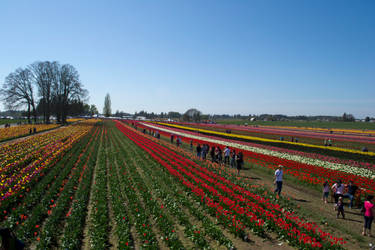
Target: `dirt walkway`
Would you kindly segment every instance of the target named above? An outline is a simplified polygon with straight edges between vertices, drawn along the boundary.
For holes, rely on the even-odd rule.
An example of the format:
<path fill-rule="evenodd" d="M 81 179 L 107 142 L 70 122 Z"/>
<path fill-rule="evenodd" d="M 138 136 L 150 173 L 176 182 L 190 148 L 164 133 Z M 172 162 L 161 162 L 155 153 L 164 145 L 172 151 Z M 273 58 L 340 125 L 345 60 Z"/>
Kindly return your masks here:
<path fill-rule="evenodd" d="M 321 199 L 321 193 L 313 189 L 303 185 L 299 185 L 291 181 L 284 180 L 282 192 L 283 197 L 291 199 L 296 205 L 300 207 L 300 214 L 304 215 L 304 217 L 318 223 L 321 228 L 331 233 L 337 237 L 342 237 L 347 241 L 346 248 L 351 249 L 367 249 L 370 243 L 375 243 L 375 237 L 365 237 L 361 235 L 363 224 L 363 217 L 360 212 L 359 208 L 350 209 L 347 205 L 348 199 L 345 199 L 345 219 L 340 218 L 336 218 L 337 213 L 334 209 L 334 202 L 331 201 L 325 205 Z M 247 165 L 241 175 L 244 177 L 245 181 L 262 184 L 266 186 L 270 190 L 274 190 L 273 177 L 273 172 L 266 171 L 260 167 L 256 167 Z"/>

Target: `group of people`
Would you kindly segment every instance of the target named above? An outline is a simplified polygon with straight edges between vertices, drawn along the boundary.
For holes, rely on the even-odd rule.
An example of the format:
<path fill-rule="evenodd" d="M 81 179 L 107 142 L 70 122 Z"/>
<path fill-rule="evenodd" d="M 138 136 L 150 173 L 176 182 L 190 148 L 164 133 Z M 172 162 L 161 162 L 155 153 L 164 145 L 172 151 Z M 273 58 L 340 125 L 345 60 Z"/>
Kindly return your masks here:
<path fill-rule="evenodd" d="M 181 137 L 178 136 L 176 139 L 176 144 L 178 148 L 182 143 L 182 141 Z M 174 139 L 175 135 L 172 134 L 170 138 L 171 143 L 173 144 L 174 143 Z"/>
<path fill-rule="evenodd" d="M 324 139 L 324 146 L 332 146 L 332 141 L 329 137 L 328 139 Z"/>
<path fill-rule="evenodd" d="M 210 155 L 211 161 L 216 163 L 228 165 L 233 168 L 236 168 L 239 174 L 241 169 L 242 169 L 244 162 L 243 153 L 241 152 L 236 153 L 235 149 L 231 150 L 228 146 L 226 146 L 223 151 L 219 146 L 213 146 L 211 147 L 207 144 L 203 144 L 202 146 L 198 143 L 196 147 L 196 154 L 198 158 L 202 158 L 203 160 L 207 159 L 207 155 Z M 191 150 L 193 147 L 193 143 L 191 140 L 190 144 Z"/>
<path fill-rule="evenodd" d="M 348 184 L 343 184 L 340 178 L 334 184 L 330 187 L 327 180 L 323 185 L 323 201 L 327 204 L 327 200 L 330 190 L 332 190 L 335 201 L 335 207 L 337 207 L 337 203 L 339 202 L 340 198 L 349 198 L 350 202 L 349 204 L 349 208 L 353 208 L 353 202 L 355 194 L 358 189 L 358 187 L 354 184 L 352 180 L 350 180 Z"/>
<path fill-rule="evenodd" d="M 327 180 L 323 185 L 323 200 L 326 204 L 328 202 L 327 199 L 329 195 L 330 190 L 332 189 L 335 202 L 334 210 L 337 210 L 337 219 L 341 215 L 343 219 L 345 219 L 344 204 L 343 198 L 349 198 L 349 208 L 353 208 L 353 201 L 358 187 L 350 180 L 348 184 L 344 185 L 340 179 L 330 187 Z M 375 204 L 373 203 L 374 195 L 368 195 L 365 200 L 363 205 L 361 211 L 364 217 L 364 223 L 362 235 L 366 235 L 371 236 L 371 227 L 375 212 Z"/>
<path fill-rule="evenodd" d="M 328 182 L 327 180 L 323 185 L 323 195 L 322 199 L 325 203 L 329 202 L 327 200 L 331 189 L 332 190 L 335 203 L 334 208 L 335 212 L 337 209 L 337 218 L 339 218 L 340 214 L 345 220 L 344 205 L 343 198 L 349 198 L 350 202 L 349 203 L 349 208 L 353 208 L 353 202 L 355 194 L 358 188 L 357 186 L 353 184 L 353 181 L 349 181 L 348 185 L 343 184 L 341 180 L 339 178 L 331 187 Z"/>
<path fill-rule="evenodd" d="M 36 133 L 37 131 L 36 127 L 32 128 L 34 129 L 30 128 L 29 129 L 29 134 Z"/>
<path fill-rule="evenodd" d="M 233 168 L 237 169 L 239 174 L 243 166 L 244 161 L 242 152 L 235 153 L 236 151 L 226 146 L 223 150 L 218 146 L 210 146 L 207 144 L 202 145 L 198 143 L 196 147 L 196 154 L 198 158 L 205 160 L 209 155 L 212 162 L 228 165 Z M 344 184 L 339 178 L 331 187 L 327 180 L 323 185 L 323 196 L 322 198 L 323 202 L 327 203 L 330 192 L 332 192 L 335 202 L 334 210 L 337 211 L 337 219 L 341 215 L 343 219 L 345 219 L 344 204 L 344 198 L 349 198 L 349 208 L 353 208 L 353 203 L 358 187 L 350 180 L 348 184 Z M 375 205 L 372 201 L 375 196 L 369 195 L 366 199 L 362 208 L 362 212 L 364 216 L 364 225 L 362 234 L 371 236 L 371 226 L 375 212 Z M 279 165 L 274 174 L 275 193 L 280 196 L 283 184 L 283 166 Z M 326 146 L 332 146 L 332 141 L 328 139 L 324 142 Z M 178 147 L 181 142 L 178 136 L 176 140 Z M 191 139 L 190 144 L 190 148 L 193 152 L 193 142 Z M 293 138 L 293 141 L 299 142 L 297 138 Z M 173 144 L 174 138 L 172 134 L 171 141 Z"/>

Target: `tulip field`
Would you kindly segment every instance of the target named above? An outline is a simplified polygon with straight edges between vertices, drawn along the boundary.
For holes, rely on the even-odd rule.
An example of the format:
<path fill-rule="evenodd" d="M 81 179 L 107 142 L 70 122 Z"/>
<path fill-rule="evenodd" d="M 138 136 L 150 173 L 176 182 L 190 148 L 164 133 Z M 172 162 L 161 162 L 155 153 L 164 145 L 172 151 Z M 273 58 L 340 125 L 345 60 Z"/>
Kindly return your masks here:
<path fill-rule="evenodd" d="M 285 165 L 288 174 L 294 175 L 302 181 L 311 184 L 317 184 L 321 185 L 324 181 L 329 180 L 332 184 L 336 179 L 341 179 L 345 182 L 352 180 L 361 187 L 364 193 L 374 193 L 375 189 L 375 182 L 373 181 L 375 174 L 373 170 L 375 166 L 373 163 L 349 160 L 326 156 L 321 154 L 306 153 L 297 151 L 251 143 L 242 142 L 231 139 L 225 139 L 214 136 L 203 135 L 195 132 L 187 131 L 172 127 L 163 126 L 159 124 L 139 123 L 138 126 L 153 130 L 157 130 L 168 136 L 172 135 L 181 136 L 184 141 L 189 142 L 191 141 L 202 144 L 206 143 L 212 146 L 218 146 L 222 147 L 227 146 L 238 150 L 242 150 L 248 161 L 273 169 L 279 164 Z"/>
<path fill-rule="evenodd" d="M 30 128 L 33 132 L 34 127 L 38 133 L 39 132 L 40 132 L 52 129 L 57 127 L 60 125 L 54 124 L 34 124 L 36 125 L 30 124 L 32 125 L 21 125 L 13 126 L 9 128 L 0 128 L 0 142 L 3 141 L 23 136 L 28 135 L 30 132 Z"/>
<path fill-rule="evenodd" d="M 351 178 L 361 189 L 362 195 L 375 192 L 373 163 L 343 159 L 311 153 L 306 153 L 269 146 L 206 135 L 153 123 L 131 121 L 91 120 L 81 121 L 40 134 L 0 144 L 0 193 L 0 226 L 10 228 L 29 249 L 252 249 L 256 248 L 275 249 L 346 249 L 353 246 L 360 247 L 358 242 L 349 242 L 334 230 L 308 217 L 300 211 L 290 199 L 276 196 L 267 186 L 255 182 L 243 175 L 237 175 L 237 171 L 226 166 L 197 158 L 193 152 L 169 143 L 167 139 L 171 134 L 182 137 L 183 143 L 206 143 L 212 146 L 227 146 L 243 151 L 247 163 L 269 170 L 280 164 L 285 165 L 285 173 L 304 185 L 319 186 L 325 180 L 341 179 L 345 182 Z M 143 129 L 149 131 L 158 131 L 164 138 L 158 139 L 148 133 L 142 133 Z"/>

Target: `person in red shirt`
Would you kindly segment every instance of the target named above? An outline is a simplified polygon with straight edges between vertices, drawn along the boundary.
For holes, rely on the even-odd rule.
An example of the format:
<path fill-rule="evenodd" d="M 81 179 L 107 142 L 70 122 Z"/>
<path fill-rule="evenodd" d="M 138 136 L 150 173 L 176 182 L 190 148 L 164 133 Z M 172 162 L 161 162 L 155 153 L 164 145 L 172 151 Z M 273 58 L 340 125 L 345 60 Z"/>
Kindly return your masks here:
<path fill-rule="evenodd" d="M 364 226 L 363 230 L 362 235 L 366 235 L 371 236 L 371 225 L 373 220 L 374 212 L 374 204 L 372 203 L 372 199 L 375 197 L 371 195 L 369 195 L 364 203 Z"/>

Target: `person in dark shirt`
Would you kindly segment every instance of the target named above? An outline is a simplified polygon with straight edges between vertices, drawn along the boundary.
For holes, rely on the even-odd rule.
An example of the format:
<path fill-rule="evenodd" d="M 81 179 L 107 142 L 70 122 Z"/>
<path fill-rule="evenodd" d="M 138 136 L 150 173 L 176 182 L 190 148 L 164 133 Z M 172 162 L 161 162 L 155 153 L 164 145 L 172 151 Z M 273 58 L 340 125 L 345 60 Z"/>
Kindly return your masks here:
<path fill-rule="evenodd" d="M 212 146 L 211 149 L 210 154 L 212 163 L 213 162 L 215 162 L 215 146 Z"/>
<path fill-rule="evenodd" d="M 350 180 L 348 185 L 347 186 L 347 193 L 344 194 L 345 199 L 346 198 L 349 198 L 350 200 L 349 208 L 352 208 L 353 204 L 354 196 L 358 188 L 356 185 L 354 185 L 352 180 Z"/>
<path fill-rule="evenodd" d="M 174 139 L 174 135 L 171 135 L 170 140 L 173 145 Z"/>
<path fill-rule="evenodd" d="M 197 157 L 200 158 L 201 157 L 201 153 L 202 149 L 199 143 L 198 144 L 196 148 L 197 153 Z"/>
<path fill-rule="evenodd" d="M 341 214 L 344 220 L 345 218 L 344 208 L 343 197 L 340 197 L 337 204 L 337 217 L 338 219 L 340 214 Z"/>
<path fill-rule="evenodd" d="M 231 154 L 230 166 L 233 168 L 236 168 L 236 152 L 237 151 L 233 150 L 230 152 Z"/>
<path fill-rule="evenodd" d="M 237 155 L 236 160 L 236 164 L 238 173 L 236 174 L 240 175 L 240 171 L 242 168 L 243 163 L 244 163 L 243 159 L 243 155 L 242 152 L 239 152 Z"/>
<path fill-rule="evenodd" d="M 205 160 L 206 158 L 207 153 L 209 150 L 209 146 L 206 144 L 204 144 L 202 148 L 202 159 Z"/>

